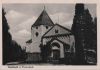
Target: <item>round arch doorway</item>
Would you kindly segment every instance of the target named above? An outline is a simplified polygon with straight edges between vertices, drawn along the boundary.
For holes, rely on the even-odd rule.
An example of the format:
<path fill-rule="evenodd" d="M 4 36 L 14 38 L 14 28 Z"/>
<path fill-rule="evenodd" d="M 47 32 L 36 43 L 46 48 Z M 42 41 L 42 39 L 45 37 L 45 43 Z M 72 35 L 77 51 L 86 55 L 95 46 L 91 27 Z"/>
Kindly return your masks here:
<path fill-rule="evenodd" d="M 52 61 L 55 62 L 59 62 L 60 54 L 60 47 L 59 43 L 55 42 L 54 42 L 51 44 L 52 48 L 52 56 L 51 54 L 52 58 Z"/>

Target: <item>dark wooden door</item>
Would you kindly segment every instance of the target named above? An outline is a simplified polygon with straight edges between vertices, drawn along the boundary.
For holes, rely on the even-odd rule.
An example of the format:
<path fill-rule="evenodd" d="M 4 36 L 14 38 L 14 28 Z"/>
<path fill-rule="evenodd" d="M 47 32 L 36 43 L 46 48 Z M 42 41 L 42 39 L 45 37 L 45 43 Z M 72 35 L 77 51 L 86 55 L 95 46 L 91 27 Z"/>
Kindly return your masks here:
<path fill-rule="evenodd" d="M 53 50 L 53 60 L 59 60 L 60 56 L 60 51 L 58 50 Z"/>

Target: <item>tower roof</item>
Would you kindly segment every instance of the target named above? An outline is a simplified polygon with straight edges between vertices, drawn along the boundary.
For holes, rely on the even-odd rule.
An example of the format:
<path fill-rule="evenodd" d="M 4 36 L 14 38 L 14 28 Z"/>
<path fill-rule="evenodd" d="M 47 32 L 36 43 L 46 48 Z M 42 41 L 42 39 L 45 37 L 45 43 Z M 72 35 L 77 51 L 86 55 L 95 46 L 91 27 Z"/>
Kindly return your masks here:
<path fill-rule="evenodd" d="M 44 7 L 44 9 L 36 21 L 32 26 L 33 26 L 46 25 L 50 25 L 51 26 L 55 24 L 53 22 L 47 13 L 45 9 Z"/>

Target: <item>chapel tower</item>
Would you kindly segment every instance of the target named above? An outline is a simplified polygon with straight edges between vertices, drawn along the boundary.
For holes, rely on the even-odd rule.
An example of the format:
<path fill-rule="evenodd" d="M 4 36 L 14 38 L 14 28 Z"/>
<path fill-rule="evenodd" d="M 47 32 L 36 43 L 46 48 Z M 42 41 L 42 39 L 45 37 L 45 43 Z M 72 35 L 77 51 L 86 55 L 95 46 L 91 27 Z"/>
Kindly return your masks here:
<path fill-rule="evenodd" d="M 47 31 L 53 26 L 54 26 L 54 24 L 51 19 L 47 13 L 45 9 L 45 6 L 42 12 L 36 21 L 32 26 L 31 29 L 31 34 L 32 32 L 31 36 L 32 34 L 32 39 L 33 47 L 39 48 L 36 50 L 36 51 L 40 52 L 40 50 L 38 49 L 40 49 L 39 46 L 41 43 L 41 39 L 42 37 L 45 33 Z"/>

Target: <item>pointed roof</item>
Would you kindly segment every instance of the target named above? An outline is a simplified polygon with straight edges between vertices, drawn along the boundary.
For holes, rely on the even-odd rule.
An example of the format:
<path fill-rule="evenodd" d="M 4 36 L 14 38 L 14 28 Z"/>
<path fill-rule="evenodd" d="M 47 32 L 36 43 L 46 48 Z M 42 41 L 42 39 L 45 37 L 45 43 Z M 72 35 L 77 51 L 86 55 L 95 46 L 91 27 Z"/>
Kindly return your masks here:
<path fill-rule="evenodd" d="M 36 21 L 32 26 L 33 26 L 46 25 L 50 25 L 51 26 L 55 24 L 53 22 L 47 13 L 45 9 L 44 7 L 44 9 Z"/>
<path fill-rule="evenodd" d="M 47 31 L 43 36 L 43 38 L 46 37 L 53 36 L 51 37 L 55 36 L 59 36 L 68 35 L 72 35 L 71 30 L 68 29 L 58 24 L 55 24 L 52 28 Z M 55 30 L 58 30 L 58 33 L 55 33 Z"/>

